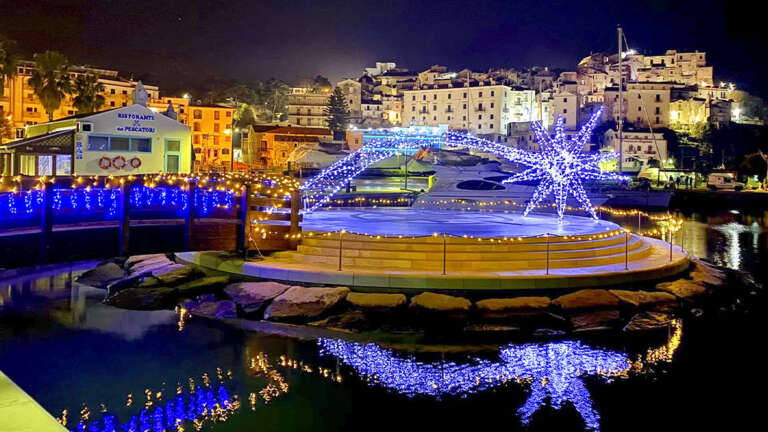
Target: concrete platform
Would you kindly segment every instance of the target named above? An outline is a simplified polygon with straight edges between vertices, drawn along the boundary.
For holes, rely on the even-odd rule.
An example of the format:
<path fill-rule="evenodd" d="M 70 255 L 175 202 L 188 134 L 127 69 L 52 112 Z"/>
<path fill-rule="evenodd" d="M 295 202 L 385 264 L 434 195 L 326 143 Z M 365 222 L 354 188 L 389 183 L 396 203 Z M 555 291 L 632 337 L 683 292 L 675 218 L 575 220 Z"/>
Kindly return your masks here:
<path fill-rule="evenodd" d="M 68 432 L 58 421 L 45 410 L 33 399 L 0 371 L 0 431 L 27 432 Z"/>
<path fill-rule="evenodd" d="M 448 272 L 444 275 L 439 271 L 415 271 L 380 268 L 344 268 L 339 272 L 337 266 L 320 263 L 300 263 L 278 258 L 268 258 L 264 260 L 247 262 L 223 252 L 181 252 L 176 254 L 179 261 L 198 265 L 241 276 L 290 282 L 348 286 L 354 290 L 363 291 L 475 290 L 490 291 L 496 290 L 563 289 L 616 285 L 661 279 L 685 271 L 689 265 L 688 252 L 674 245 L 671 261 L 668 243 L 645 237 L 641 239 L 647 246 L 648 254 L 629 262 L 629 269 L 625 270 L 624 262 L 600 265 L 564 268 L 552 268 L 547 275 L 545 269 L 537 269 L 506 271 L 470 271 Z"/>

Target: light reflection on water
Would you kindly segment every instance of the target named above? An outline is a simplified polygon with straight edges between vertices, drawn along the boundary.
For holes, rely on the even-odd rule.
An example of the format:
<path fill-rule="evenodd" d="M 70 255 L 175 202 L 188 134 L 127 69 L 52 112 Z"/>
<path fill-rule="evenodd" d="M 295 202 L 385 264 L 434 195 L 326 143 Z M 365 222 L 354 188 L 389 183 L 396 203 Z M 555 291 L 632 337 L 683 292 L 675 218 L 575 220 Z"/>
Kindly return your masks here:
<path fill-rule="evenodd" d="M 322 354 L 336 358 L 355 370 L 363 380 L 374 386 L 382 386 L 409 397 L 424 396 L 439 398 L 448 395 L 464 397 L 512 382 L 530 385 L 530 394 L 527 401 L 516 411 L 522 423 L 528 426 L 534 413 L 546 404 L 558 410 L 569 404 L 580 414 L 587 428 L 597 431 L 600 426 L 600 416 L 593 406 L 592 398 L 582 379 L 593 375 L 605 379 L 628 377 L 630 373 L 642 373 L 655 363 L 671 361 L 682 337 L 682 323 L 678 320 L 673 323 L 670 336 L 666 344 L 649 350 L 632 361 L 627 353 L 589 346 L 579 341 L 563 341 L 534 344 L 509 344 L 500 349 L 498 360 L 474 359 L 460 363 L 445 361 L 426 363 L 418 361 L 412 357 L 405 357 L 371 343 L 366 344 L 323 338 L 318 341 Z"/>

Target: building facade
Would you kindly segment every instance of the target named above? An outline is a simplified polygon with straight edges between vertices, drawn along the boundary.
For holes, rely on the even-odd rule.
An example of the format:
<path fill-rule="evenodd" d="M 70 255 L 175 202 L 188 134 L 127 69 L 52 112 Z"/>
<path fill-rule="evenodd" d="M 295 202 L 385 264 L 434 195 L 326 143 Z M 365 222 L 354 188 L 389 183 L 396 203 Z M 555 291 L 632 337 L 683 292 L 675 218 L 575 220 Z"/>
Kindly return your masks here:
<path fill-rule="evenodd" d="M 15 138 L 22 138 L 26 135 L 23 128 L 50 121 L 48 115 L 29 82 L 33 72 L 36 68 L 36 63 L 29 61 L 20 61 L 17 67 L 17 74 L 12 78 L 0 84 L 5 86 L 3 94 L 0 98 L 0 110 L 10 117 L 14 130 Z M 124 79 L 118 76 L 118 71 L 79 66 L 75 66 L 70 68 L 70 74 L 73 80 L 80 75 L 96 75 L 104 88 L 102 95 L 106 100 L 100 110 L 123 107 L 131 105 L 133 93 L 140 82 L 129 79 Z M 62 101 L 61 105 L 53 114 L 54 120 L 78 114 L 73 104 L 76 95 L 67 95 Z M 158 98 L 159 90 L 156 86 L 142 85 L 152 98 Z"/>
<path fill-rule="evenodd" d="M 322 128 L 287 126 L 251 126 L 247 138 L 244 142 L 244 158 L 251 167 L 255 168 L 280 171 L 291 169 L 288 163 L 291 153 L 303 146 L 319 144 L 323 140 L 332 140 L 334 134 L 328 129 Z"/>
<path fill-rule="evenodd" d="M 316 127 L 327 128 L 327 119 L 325 114 L 325 110 L 328 105 L 330 96 L 330 89 L 314 92 L 308 88 L 292 88 L 290 93 L 287 98 L 286 105 L 287 120 L 289 124 L 299 126 Z"/>
<path fill-rule="evenodd" d="M 662 134 L 657 132 L 652 133 L 645 131 L 622 131 L 622 152 L 623 158 L 622 171 L 637 172 L 648 165 L 650 160 L 655 160 L 661 162 L 665 161 L 668 157 L 667 143 Z M 611 129 L 606 131 L 603 137 L 603 148 L 619 153 L 619 145 L 618 132 Z"/>

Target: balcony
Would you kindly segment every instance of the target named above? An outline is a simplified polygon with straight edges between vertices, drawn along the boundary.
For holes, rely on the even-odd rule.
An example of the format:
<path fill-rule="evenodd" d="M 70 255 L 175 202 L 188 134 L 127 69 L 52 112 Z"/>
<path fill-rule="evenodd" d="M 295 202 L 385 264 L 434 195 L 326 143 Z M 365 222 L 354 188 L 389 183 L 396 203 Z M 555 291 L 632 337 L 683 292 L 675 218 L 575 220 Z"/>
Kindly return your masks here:
<path fill-rule="evenodd" d="M 486 108 L 481 106 L 479 106 L 474 110 L 477 112 L 485 112 L 486 110 Z"/>
<path fill-rule="evenodd" d="M 451 113 L 455 111 L 451 108 L 449 107 L 447 108 L 446 108 L 444 112 L 447 113 Z"/>

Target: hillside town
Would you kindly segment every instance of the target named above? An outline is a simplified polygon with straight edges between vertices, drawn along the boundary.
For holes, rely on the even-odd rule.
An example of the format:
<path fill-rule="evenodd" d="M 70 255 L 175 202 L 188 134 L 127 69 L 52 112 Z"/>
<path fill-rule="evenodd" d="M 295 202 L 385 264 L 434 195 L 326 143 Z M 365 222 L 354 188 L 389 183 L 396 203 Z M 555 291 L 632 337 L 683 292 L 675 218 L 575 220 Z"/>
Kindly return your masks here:
<path fill-rule="evenodd" d="M 60 154 L 59 173 L 41 152 L 44 135 L 57 128 L 39 126 L 129 107 L 139 100 L 150 112 L 166 115 L 189 128 L 189 140 L 192 171 L 268 170 L 277 172 L 320 169 L 362 144 L 360 130 L 416 126 L 441 127 L 463 131 L 511 147 L 533 150 L 537 147 L 532 121 L 552 131 L 560 117 L 565 134 L 571 136 L 600 107 L 603 113 L 585 151 L 618 151 L 623 157 L 608 168 L 649 180 L 657 187 L 697 186 L 713 170 L 733 172 L 756 189 L 765 178 L 764 160 L 756 142 L 762 137 L 766 110 L 761 99 L 739 89 L 737 83 L 720 81 L 705 51 L 682 52 L 672 49 L 649 56 L 630 49 L 617 53 L 589 53 L 569 71 L 540 66 L 524 68 L 490 68 L 484 71 L 456 70 L 440 64 L 414 70 L 390 61 L 379 62 L 335 83 L 320 75 L 300 83 L 286 83 L 275 79 L 250 85 L 238 84 L 197 93 L 167 94 L 157 86 L 124 76 L 119 71 L 72 64 L 58 52 L 37 53 L 32 60 L 17 57 L 8 41 L 0 49 L 3 88 L 0 94 L 0 158 L 3 175 L 71 174 L 71 164 Z M 36 151 L 25 155 L 20 144 L 34 138 Z"/>

